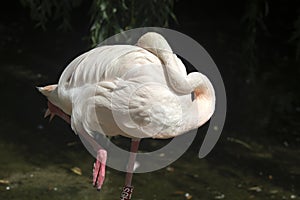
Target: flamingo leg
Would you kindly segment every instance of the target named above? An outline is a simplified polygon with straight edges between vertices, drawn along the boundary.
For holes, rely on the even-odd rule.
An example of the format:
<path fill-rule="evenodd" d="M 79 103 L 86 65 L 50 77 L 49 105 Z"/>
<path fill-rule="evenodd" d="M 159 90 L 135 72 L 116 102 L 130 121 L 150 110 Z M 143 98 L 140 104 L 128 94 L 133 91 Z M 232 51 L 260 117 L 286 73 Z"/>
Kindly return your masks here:
<path fill-rule="evenodd" d="M 95 142 L 93 138 L 84 131 L 81 131 L 81 136 L 87 141 L 88 141 L 95 151 L 97 151 L 97 155 L 93 170 L 93 184 L 97 189 L 99 192 L 103 184 L 105 177 L 105 172 L 107 156 L 107 151 L 100 146 L 97 142 Z M 56 115 L 57 115 L 67 122 L 69 124 L 71 124 L 71 120 L 69 115 L 66 114 L 60 109 L 49 101 L 48 102 L 48 109 L 45 114 L 45 118 L 46 117 L 50 115 L 50 120 Z"/>
<path fill-rule="evenodd" d="M 88 142 L 97 153 L 96 160 L 94 164 L 93 171 L 93 183 L 94 187 L 96 187 L 98 191 L 100 191 L 102 187 L 105 177 L 105 173 L 107 157 L 107 151 L 101 146 L 88 134 L 84 131 L 80 131 L 80 136 L 84 137 L 82 138 L 80 138 Z"/>
<path fill-rule="evenodd" d="M 127 172 L 125 182 L 125 186 L 131 186 L 133 174 L 134 169 L 134 165 L 136 158 L 136 153 L 137 153 L 140 141 L 140 139 L 133 138 L 131 142 L 131 146 L 130 155 L 127 167 Z"/>
<path fill-rule="evenodd" d="M 93 171 L 93 183 L 94 187 L 96 187 L 98 191 L 100 191 L 102 187 L 105 177 L 105 173 L 107 157 L 107 151 L 101 146 L 88 134 L 84 131 L 80 131 L 80 136 L 84 137 L 82 138 L 80 138 L 88 142 L 97 153 L 96 160 L 94 164 Z"/>
<path fill-rule="evenodd" d="M 123 188 L 120 199 L 123 200 L 130 200 L 133 191 L 132 180 L 134 168 L 134 166 L 136 158 L 136 153 L 137 153 L 140 141 L 140 139 L 134 138 L 131 142 L 131 147 L 130 154 L 127 167 L 127 172 L 125 180 L 125 185 Z"/>

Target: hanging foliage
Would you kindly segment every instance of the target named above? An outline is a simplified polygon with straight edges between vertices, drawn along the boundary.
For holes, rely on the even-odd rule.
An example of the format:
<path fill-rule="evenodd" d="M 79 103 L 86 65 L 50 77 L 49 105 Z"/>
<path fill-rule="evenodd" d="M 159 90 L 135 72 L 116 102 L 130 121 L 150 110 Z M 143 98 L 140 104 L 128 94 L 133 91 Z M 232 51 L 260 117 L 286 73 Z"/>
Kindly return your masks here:
<path fill-rule="evenodd" d="M 89 14 L 91 22 L 90 31 L 90 37 L 92 45 L 95 46 L 106 38 L 119 32 L 133 28 L 140 27 L 151 26 L 168 27 L 170 19 L 176 20 L 173 10 L 174 4 L 174 0 L 145 0 L 141 1 L 131 0 L 92 0 L 91 3 Z M 32 19 L 37 20 L 37 26 L 45 29 L 47 23 L 51 20 L 57 20 L 62 21 L 60 28 L 67 30 L 71 28 L 70 19 L 72 9 L 79 6 L 83 3 L 83 0 L 53 0 L 49 1 L 37 0 L 21 0 L 23 6 L 29 7 Z"/>

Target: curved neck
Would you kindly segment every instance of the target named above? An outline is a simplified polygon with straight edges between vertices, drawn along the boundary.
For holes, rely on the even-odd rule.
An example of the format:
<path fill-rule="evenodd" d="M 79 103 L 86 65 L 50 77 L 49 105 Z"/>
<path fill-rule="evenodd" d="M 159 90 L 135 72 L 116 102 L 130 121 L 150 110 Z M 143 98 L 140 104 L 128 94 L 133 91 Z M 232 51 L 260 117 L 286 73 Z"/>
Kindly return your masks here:
<path fill-rule="evenodd" d="M 184 67 L 183 63 L 179 60 L 175 54 L 168 52 L 159 52 L 160 54 L 158 55 L 162 62 L 166 70 L 167 77 L 170 85 L 173 90 L 180 94 L 190 94 L 194 89 L 189 80 L 187 77 L 186 73 L 182 73 L 182 71 L 180 71 L 180 67 Z"/>
<path fill-rule="evenodd" d="M 196 92 L 195 96 L 206 93 L 210 93 L 210 91 L 214 89 L 213 88 L 208 78 L 204 75 L 198 72 L 193 72 L 187 75 L 183 73 L 180 71 L 180 67 L 185 69 L 185 67 L 181 61 L 175 54 L 167 52 L 159 52 L 160 54 L 159 55 L 166 69 L 169 83 L 171 85 L 172 89 L 176 91 L 177 93 L 187 95 L 185 94 L 189 94 L 192 92 Z"/>

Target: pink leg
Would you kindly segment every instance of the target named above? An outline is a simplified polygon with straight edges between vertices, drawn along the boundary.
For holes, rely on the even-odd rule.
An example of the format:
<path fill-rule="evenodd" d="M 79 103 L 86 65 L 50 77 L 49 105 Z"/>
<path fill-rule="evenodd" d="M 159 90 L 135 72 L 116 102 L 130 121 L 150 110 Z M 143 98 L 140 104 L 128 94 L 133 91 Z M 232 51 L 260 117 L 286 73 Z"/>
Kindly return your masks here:
<path fill-rule="evenodd" d="M 132 180 L 134 168 L 134 165 L 136 157 L 136 153 L 137 153 L 140 140 L 141 139 L 132 139 L 131 144 L 130 156 L 129 159 L 127 167 L 127 172 L 125 181 L 125 185 L 123 188 L 120 199 L 123 200 L 130 200 L 133 191 Z"/>
<path fill-rule="evenodd" d="M 127 167 L 127 172 L 125 182 L 125 186 L 131 186 L 132 179 L 134 166 L 135 161 L 136 157 L 136 153 L 137 153 L 140 141 L 140 139 L 132 139 L 131 144 L 130 156 L 129 159 Z"/>
<path fill-rule="evenodd" d="M 80 131 L 80 136 L 82 136 L 84 140 L 88 142 L 93 148 L 97 153 L 96 162 L 95 160 L 93 171 L 93 183 L 94 187 L 96 187 L 98 191 L 100 191 L 102 187 L 105 177 L 105 172 L 107 157 L 107 151 L 96 142 L 95 141 L 91 136 L 84 131 Z"/>
<path fill-rule="evenodd" d="M 105 172 L 107 157 L 107 151 L 96 142 L 95 141 L 92 137 L 83 131 L 81 131 L 80 134 L 93 148 L 97 153 L 96 162 L 95 160 L 93 171 L 93 183 L 94 187 L 96 187 L 98 191 L 100 191 L 102 187 L 105 177 Z"/>
<path fill-rule="evenodd" d="M 97 151 L 97 158 L 94 164 L 93 173 L 93 185 L 98 188 L 96 190 L 100 190 L 103 184 L 105 177 L 105 171 L 107 156 L 107 151 L 104 149 L 96 142 L 94 140 L 92 137 L 83 131 L 81 131 L 80 135 L 91 144 L 95 151 Z M 50 120 L 56 115 L 57 115 L 70 124 L 71 122 L 70 116 L 63 112 L 61 109 L 54 105 L 49 101 L 48 102 L 48 109 L 45 114 L 46 118 L 49 114 L 50 116 Z"/>

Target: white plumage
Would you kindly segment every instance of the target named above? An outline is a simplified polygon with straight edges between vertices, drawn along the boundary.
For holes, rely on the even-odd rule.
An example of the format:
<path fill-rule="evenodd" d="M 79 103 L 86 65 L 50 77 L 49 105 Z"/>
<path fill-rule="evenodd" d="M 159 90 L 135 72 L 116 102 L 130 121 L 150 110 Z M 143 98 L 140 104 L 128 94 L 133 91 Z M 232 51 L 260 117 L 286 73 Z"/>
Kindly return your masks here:
<path fill-rule="evenodd" d="M 108 136 L 121 135 L 132 138 L 170 138 L 199 127 L 210 119 L 214 111 L 215 105 L 215 93 L 212 85 L 206 76 L 198 72 L 187 74 L 184 64 L 172 51 L 168 43 L 161 35 L 152 32 L 144 35 L 137 41 L 137 45 L 120 45 L 102 46 L 91 50 L 81 55 L 72 61 L 63 72 L 57 85 L 46 86 L 38 89 L 47 97 L 50 102 L 63 111 L 62 119 L 71 116 L 71 128 L 78 134 L 88 134 L 95 139 L 95 134 L 104 134 Z M 194 93 L 194 99 L 191 98 L 191 93 Z"/>
<path fill-rule="evenodd" d="M 120 45 L 104 46 L 93 49 L 88 52 L 81 55 L 71 62 L 61 75 L 57 87 L 48 95 L 49 99 L 55 105 L 62 109 L 66 114 L 71 115 L 72 128 L 76 132 L 83 129 L 90 134 L 94 134 L 96 132 L 105 134 L 110 136 L 119 135 L 142 138 L 146 137 L 161 138 L 166 138 L 173 137 L 200 126 L 210 118 L 214 110 L 215 99 L 213 87 L 205 76 L 197 72 L 187 76 L 186 70 L 180 59 L 170 51 L 170 46 L 164 45 L 161 49 L 158 47 L 153 47 L 149 48 L 145 42 L 141 44 L 142 37 L 137 45 L 144 45 L 144 48 L 138 46 L 124 45 Z M 200 91 L 198 96 L 192 101 L 190 92 L 197 90 L 196 80 L 198 82 Z M 152 37 L 146 41 L 161 39 L 162 37 L 155 33 L 147 33 Z M 186 91 L 176 91 L 177 87 Z M 152 51 L 155 48 L 156 52 Z"/>

